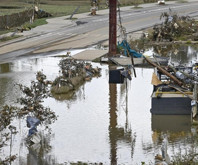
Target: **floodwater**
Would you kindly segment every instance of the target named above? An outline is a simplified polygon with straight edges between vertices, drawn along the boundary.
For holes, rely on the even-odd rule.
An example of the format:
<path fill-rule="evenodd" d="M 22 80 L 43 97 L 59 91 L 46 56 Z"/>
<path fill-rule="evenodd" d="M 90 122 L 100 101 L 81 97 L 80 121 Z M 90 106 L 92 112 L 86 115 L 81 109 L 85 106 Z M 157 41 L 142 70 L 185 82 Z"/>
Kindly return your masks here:
<path fill-rule="evenodd" d="M 150 112 L 151 104 L 151 96 L 153 88 L 151 84 L 151 79 L 154 68 L 136 68 L 137 78 L 132 77 L 132 81 L 127 81 L 123 84 L 108 84 L 108 78 L 109 66 L 106 64 L 92 63 L 93 67 L 97 66 L 101 68 L 101 76 L 83 84 L 77 90 L 70 99 L 68 96 L 62 95 L 55 98 L 52 97 L 45 100 L 43 104 L 56 112 L 58 118 L 54 123 L 49 126 L 51 131 L 44 130 L 44 126 L 38 126 L 38 131 L 43 135 L 46 145 L 29 147 L 26 144 L 25 139 L 28 133 L 28 129 L 26 126 L 25 119 L 16 120 L 12 122 L 18 127 L 18 134 L 12 137 L 12 147 L 10 147 L 10 141 L 8 141 L 8 146 L 4 147 L 0 152 L 0 158 L 2 159 L 12 154 L 17 154 L 17 159 L 11 164 L 22 165 L 31 165 L 72 164 L 94 164 L 117 165 L 139 165 L 143 163 L 150 164 L 154 164 L 154 158 L 156 154 L 162 154 L 161 147 L 163 138 L 167 136 L 168 142 L 168 154 L 171 160 L 176 160 L 176 156 L 181 157 L 189 153 L 197 153 L 197 128 L 191 125 L 190 116 L 152 116 Z M 35 80 L 36 72 L 42 70 L 49 80 L 55 79 L 59 74 L 59 69 L 58 64 L 61 57 L 50 57 L 43 58 L 23 59 L 13 62 L 0 65 L 0 107 L 6 104 L 12 105 L 16 105 L 16 99 L 22 94 L 15 84 L 20 83 L 28 86 L 32 80 Z M 168 54 L 171 58 L 173 62 L 181 62 L 186 63 L 197 60 L 197 49 L 186 46 L 177 48 L 178 54 Z M 148 48 L 145 53 L 158 53 L 152 48 Z M 179 54 L 186 49 L 185 53 Z M 186 52 L 187 56 L 183 56 Z"/>

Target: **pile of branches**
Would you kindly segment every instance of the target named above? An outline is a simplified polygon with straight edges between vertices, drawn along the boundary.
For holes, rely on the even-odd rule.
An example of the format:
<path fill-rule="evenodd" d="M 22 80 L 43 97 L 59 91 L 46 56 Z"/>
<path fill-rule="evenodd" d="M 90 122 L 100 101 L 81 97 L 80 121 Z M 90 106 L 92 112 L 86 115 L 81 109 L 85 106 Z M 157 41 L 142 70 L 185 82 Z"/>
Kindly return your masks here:
<path fill-rule="evenodd" d="M 48 123 L 50 124 L 55 121 L 56 117 L 55 113 L 49 108 L 42 105 L 43 100 L 51 95 L 50 94 L 49 86 L 51 83 L 50 81 L 46 80 L 46 76 L 41 72 L 37 72 L 36 79 L 38 81 L 32 81 L 30 87 L 25 86 L 21 84 L 16 84 L 19 86 L 21 91 L 23 92 L 24 96 L 18 99 L 18 102 L 23 106 L 18 113 L 19 116 L 22 117 L 28 115 L 29 115 L 33 116 L 37 118 L 42 122 Z"/>
<path fill-rule="evenodd" d="M 74 59 L 70 58 L 65 58 L 67 59 L 62 59 L 59 64 L 60 70 L 60 76 L 55 79 L 52 84 L 52 88 L 51 89 L 52 93 L 59 94 L 67 93 L 72 90 L 77 89 L 75 88 L 86 80 L 91 80 L 92 77 L 96 76 L 100 76 L 100 71 L 101 69 L 97 67 L 98 68 L 93 68 L 91 64 L 89 63 L 82 62 L 78 62 Z"/>
<path fill-rule="evenodd" d="M 163 23 L 159 25 L 155 25 L 153 28 L 152 40 L 155 41 L 172 41 L 177 38 L 183 35 L 191 35 L 198 32 L 198 27 L 197 29 L 198 24 L 196 21 L 188 16 L 179 16 L 175 13 L 173 13 L 169 8 L 169 13 L 167 12 L 162 13 L 160 17 L 160 19 L 164 18 L 164 22 Z M 195 39 L 193 40 L 196 40 L 196 36 Z M 191 38 L 192 40 L 192 37 Z"/>

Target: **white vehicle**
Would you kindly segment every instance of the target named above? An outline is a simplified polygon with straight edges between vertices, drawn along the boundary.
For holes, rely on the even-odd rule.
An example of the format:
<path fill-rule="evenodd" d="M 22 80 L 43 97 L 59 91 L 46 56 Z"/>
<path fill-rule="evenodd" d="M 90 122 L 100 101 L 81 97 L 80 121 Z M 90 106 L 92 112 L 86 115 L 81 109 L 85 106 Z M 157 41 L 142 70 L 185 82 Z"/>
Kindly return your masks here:
<path fill-rule="evenodd" d="M 165 4 L 165 0 L 158 0 L 158 4 L 160 5 L 164 5 Z"/>

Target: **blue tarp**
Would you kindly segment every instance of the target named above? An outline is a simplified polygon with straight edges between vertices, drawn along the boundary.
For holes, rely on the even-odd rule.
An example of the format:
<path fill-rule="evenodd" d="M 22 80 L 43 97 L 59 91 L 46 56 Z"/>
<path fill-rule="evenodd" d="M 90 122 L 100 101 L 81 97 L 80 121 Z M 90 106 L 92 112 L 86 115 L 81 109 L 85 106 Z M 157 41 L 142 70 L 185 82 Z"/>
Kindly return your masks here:
<path fill-rule="evenodd" d="M 128 56 L 128 54 L 129 52 L 129 55 L 135 57 L 135 58 L 139 58 L 143 57 L 143 55 L 139 53 L 138 53 L 134 50 L 130 48 L 130 46 L 126 40 L 123 40 L 120 44 L 118 41 L 118 46 L 124 49 L 124 55 L 127 56 Z M 127 52 L 128 50 L 128 53 Z"/>
<path fill-rule="evenodd" d="M 40 124 L 40 120 L 34 117 L 28 116 L 27 117 L 27 125 L 29 129 L 30 127 L 29 131 L 28 136 L 32 136 L 31 135 L 36 133 L 37 132 L 37 128 L 36 127 Z"/>

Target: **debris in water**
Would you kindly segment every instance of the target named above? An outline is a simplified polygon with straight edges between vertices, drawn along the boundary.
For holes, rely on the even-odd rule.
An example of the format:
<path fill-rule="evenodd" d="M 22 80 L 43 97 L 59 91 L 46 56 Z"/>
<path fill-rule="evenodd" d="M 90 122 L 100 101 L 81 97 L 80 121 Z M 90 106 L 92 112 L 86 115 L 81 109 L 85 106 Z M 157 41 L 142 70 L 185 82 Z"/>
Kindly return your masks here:
<path fill-rule="evenodd" d="M 61 75 L 54 80 L 52 84 L 51 92 L 56 94 L 60 94 L 67 93 L 71 91 L 77 89 L 75 88 L 86 80 L 91 80 L 91 78 L 96 76 L 100 76 L 100 73 L 101 69 L 97 67 L 95 68 L 94 69 L 90 63 L 81 62 L 77 62 L 75 59 L 69 58 L 65 58 L 67 59 L 62 59 L 59 64 L 61 70 L 59 71 Z"/>

